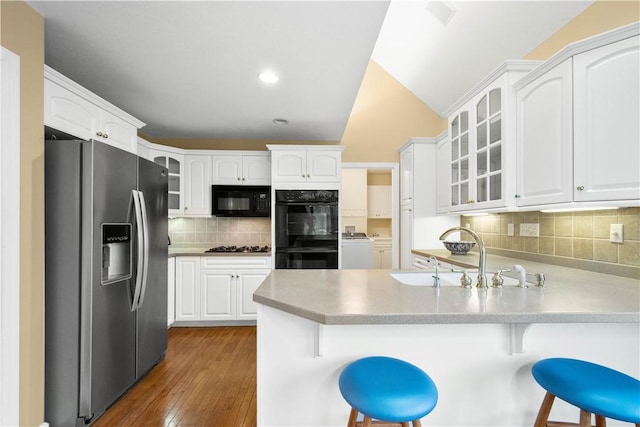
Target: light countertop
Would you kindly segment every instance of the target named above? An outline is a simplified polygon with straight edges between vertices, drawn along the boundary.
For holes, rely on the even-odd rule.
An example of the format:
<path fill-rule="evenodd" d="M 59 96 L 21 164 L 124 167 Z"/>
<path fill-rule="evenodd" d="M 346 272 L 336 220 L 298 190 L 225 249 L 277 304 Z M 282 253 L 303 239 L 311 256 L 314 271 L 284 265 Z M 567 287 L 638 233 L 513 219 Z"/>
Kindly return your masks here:
<path fill-rule="evenodd" d="M 640 282 L 634 279 L 492 255 L 487 255 L 487 268 L 490 272 L 520 264 L 530 273 L 545 273 L 547 287 L 541 288 L 531 285 L 527 289 L 508 285 L 503 288 L 467 289 L 456 286 L 443 286 L 439 288 L 405 285 L 391 277 L 388 270 L 273 270 L 254 294 L 253 299 L 257 302 L 325 325 L 370 324 L 438 324 L 461 323 L 583 323 L 640 322 Z M 477 262 L 477 253 L 452 258 L 447 251 L 413 251 L 425 255 L 433 254 L 450 263 L 458 258 L 458 263 L 475 266 Z"/>

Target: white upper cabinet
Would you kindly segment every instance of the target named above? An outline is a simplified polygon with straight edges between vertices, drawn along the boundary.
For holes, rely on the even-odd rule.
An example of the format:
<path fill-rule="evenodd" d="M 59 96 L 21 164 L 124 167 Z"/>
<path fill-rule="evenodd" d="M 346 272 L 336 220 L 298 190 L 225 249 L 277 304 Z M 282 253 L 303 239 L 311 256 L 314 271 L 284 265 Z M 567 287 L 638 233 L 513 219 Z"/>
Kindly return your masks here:
<path fill-rule="evenodd" d="M 451 141 L 449 138 L 445 138 L 437 143 L 436 150 L 436 213 L 441 214 L 449 212 L 451 204 L 450 198 L 451 172 L 450 163 Z"/>
<path fill-rule="evenodd" d="M 448 208 L 443 200 L 438 199 L 438 212 L 462 212 L 486 209 L 500 208 L 515 204 L 515 92 L 512 85 L 540 63 L 536 61 L 508 61 L 481 82 L 460 101 L 449 116 L 449 149 L 450 180 L 449 203 Z M 438 153 L 443 159 L 445 153 Z"/>
<path fill-rule="evenodd" d="M 615 202 L 618 206 L 640 199 L 640 85 L 640 36 L 627 36 L 618 41 L 614 40 L 617 30 L 570 46 L 569 52 L 560 52 L 559 59 L 551 60 L 517 86 L 517 206 L 554 206 L 570 205 L 577 202 L 588 208 L 590 202 Z M 629 26 L 621 29 L 623 36 L 628 33 Z"/>
<path fill-rule="evenodd" d="M 211 216 L 212 211 L 211 200 L 211 184 L 210 180 L 211 174 L 211 156 L 203 154 L 185 154 L 184 159 L 185 176 L 184 211 L 184 215 Z"/>
<path fill-rule="evenodd" d="M 343 216 L 367 217 L 367 212 L 368 195 L 367 192 L 367 169 L 342 169 L 342 186 L 341 209 Z"/>
<path fill-rule="evenodd" d="M 214 154 L 212 157 L 212 184 L 217 185 L 271 185 L 271 162 L 270 153 L 264 152 L 250 155 L 232 154 Z"/>
<path fill-rule="evenodd" d="M 637 36 L 574 56 L 574 197 L 574 201 L 596 201 L 636 199 L 640 197 L 640 38 Z"/>
<path fill-rule="evenodd" d="M 400 201 L 401 205 L 413 204 L 413 185 L 414 181 L 413 164 L 413 149 L 409 148 L 401 151 L 400 154 Z"/>
<path fill-rule="evenodd" d="M 168 169 L 168 213 L 171 215 L 176 215 L 184 213 L 184 155 L 170 151 L 160 150 L 153 148 L 148 148 L 148 158 L 152 161 Z"/>
<path fill-rule="evenodd" d="M 45 66 L 44 95 L 44 124 L 48 126 L 84 140 L 94 139 L 133 153 L 137 153 L 137 130 L 145 124 L 87 90 L 51 68 Z"/>
<path fill-rule="evenodd" d="M 367 207 L 368 218 L 379 219 L 391 218 L 392 212 L 392 195 L 391 186 L 387 185 L 371 185 L 367 187 Z"/>
<path fill-rule="evenodd" d="M 516 201 L 518 206 L 569 202 L 572 198 L 573 177 L 571 165 L 573 158 L 571 141 L 573 137 L 572 114 L 572 59 L 567 60 L 517 91 L 517 163 L 516 161 L 517 177 Z"/>
<path fill-rule="evenodd" d="M 281 183 L 294 183 L 315 184 L 330 183 L 335 185 L 322 186 L 322 188 L 339 187 L 342 175 L 341 164 L 341 157 L 344 146 L 303 146 L 269 145 L 267 146 L 272 152 L 272 180 L 274 185 Z"/>

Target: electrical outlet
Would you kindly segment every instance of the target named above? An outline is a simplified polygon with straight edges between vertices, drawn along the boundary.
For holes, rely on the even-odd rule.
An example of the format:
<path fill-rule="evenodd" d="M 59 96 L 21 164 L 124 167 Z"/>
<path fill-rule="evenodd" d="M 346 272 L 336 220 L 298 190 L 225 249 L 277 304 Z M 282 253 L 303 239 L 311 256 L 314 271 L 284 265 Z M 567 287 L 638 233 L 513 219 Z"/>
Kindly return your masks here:
<path fill-rule="evenodd" d="M 623 243 L 624 241 L 623 228 L 623 224 L 611 224 L 610 227 L 610 242 L 617 243 Z"/>
<path fill-rule="evenodd" d="M 510 236 L 514 236 L 514 224 L 511 223 L 507 225 L 507 235 Z"/>
<path fill-rule="evenodd" d="M 537 223 L 523 223 L 525 224 L 520 224 L 520 236 L 531 237 L 539 237 L 539 224 Z"/>

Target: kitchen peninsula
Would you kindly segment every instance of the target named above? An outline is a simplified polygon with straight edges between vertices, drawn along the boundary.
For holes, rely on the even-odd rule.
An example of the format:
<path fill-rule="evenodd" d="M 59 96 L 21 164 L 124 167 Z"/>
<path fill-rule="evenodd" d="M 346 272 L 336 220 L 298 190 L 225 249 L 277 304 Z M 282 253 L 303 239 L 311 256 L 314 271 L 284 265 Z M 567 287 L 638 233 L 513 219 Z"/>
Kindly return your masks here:
<path fill-rule="evenodd" d="M 388 270 L 274 270 L 253 295 L 258 308 L 258 426 L 345 426 L 350 410 L 338 391 L 338 377 L 343 367 L 352 360 L 371 355 L 384 355 L 401 358 L 422 367 L 433 378 L 439 390 L 439 401 L 434 411 L 424 419 L 425 426 L 532 426 L 544 393 L 530 375 L 530 366 L 539 359 L 556 356 L 581 358 L 613 367 L 636 377 L 640 377 L 640 290 L 638 280 L 490 255 L 488 262 L 489 271 L 521 264 L 530 272 L 543 272 L 546 277 L 546 287 L 521 288 L 505 284 L 505 288 L 467 289 L 456 286 L 408 286 L 393 278 Z M 578 411 L 559 401 L 553 408 L 552 420 L 577 421 Z M 610 419 L 610 426 L 625 425 Z"/>

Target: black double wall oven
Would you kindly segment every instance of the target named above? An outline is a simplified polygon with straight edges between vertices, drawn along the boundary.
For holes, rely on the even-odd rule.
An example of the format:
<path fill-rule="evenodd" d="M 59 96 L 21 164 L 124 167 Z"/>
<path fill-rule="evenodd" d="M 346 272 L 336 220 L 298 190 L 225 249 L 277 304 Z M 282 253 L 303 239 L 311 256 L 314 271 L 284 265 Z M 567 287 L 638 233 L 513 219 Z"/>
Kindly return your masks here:
<path fill-rule="evenodd" d="M 275 205 L 275 269 L 338 269 L 338 215 L 338 190 L 275 190 L 276 201 Z"/>

